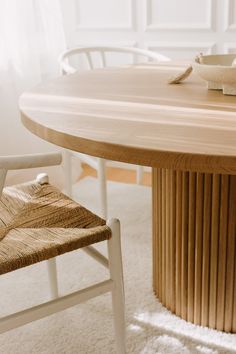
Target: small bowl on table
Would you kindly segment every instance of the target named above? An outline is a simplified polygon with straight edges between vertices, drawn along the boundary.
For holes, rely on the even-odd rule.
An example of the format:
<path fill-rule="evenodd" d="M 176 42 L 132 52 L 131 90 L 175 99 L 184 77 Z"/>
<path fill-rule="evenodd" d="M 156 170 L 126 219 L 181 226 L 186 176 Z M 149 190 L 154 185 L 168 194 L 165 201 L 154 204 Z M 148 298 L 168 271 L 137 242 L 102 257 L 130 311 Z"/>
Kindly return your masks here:
<path fill-rule="evenodd" d="M 195 72 L 203 79 L 207 81 L 208 89 L 215 90 L 223 90 L 223 94 L 230 95 L 236 95 L 236 54 L 226 54 L 222 55 L 201 55 L 195 59 L 195 61 L 192 66 L 193 66 Z"/>

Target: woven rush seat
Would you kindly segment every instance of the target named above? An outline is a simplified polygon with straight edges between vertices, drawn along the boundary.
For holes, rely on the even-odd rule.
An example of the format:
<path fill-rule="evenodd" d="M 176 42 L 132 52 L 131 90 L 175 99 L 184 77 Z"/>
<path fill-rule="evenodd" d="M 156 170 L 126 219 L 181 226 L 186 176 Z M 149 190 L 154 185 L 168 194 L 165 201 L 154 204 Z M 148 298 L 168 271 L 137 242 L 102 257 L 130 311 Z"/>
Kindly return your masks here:
<path fill-rule="evenodd" d="M 106 293 L 110 293 L 112 298 L 113 317 L 115 334 L 116 349 L 118 354 L 125 354 L 125 323 L 123 274 L 120 231 L 120 221 L 114 218 L 106 221 L 91 212 L 62 193 L 49 183 L 48 175 L 44 172 L 38 174 L 35 181 L 4 188 L 6 177 L 9 170 L 36 168 L 61 165 L 63 154 L 59 153 L 0 156 L 0 275 L 46 260 L 50 292 L 50 300 L 31 307 L 26 308 L 19 311 L 0 318 L 0 334 L 67 309 L 74 306 Z M 104 280 L 78 290 L 63 295 L 58 286 L 57 256 L 75 250 L 79 248 L 107 269 L 109 274 Z M 105 240 L 107 247 L 107 257 L 101 253 L 92 245 Z M 66 163 L 62 167 L 67 170 Z"/>
<path fill-rule="evenodd" d="M 111 231 L 109 227 L 105 225 L 105 221 L 77 203 L 62 193 L 56 188 L 49 184 L 41 184 L 35 181 L 4 188 L 0 201 L 0 275 L 44 260 L 49 259 L 67 252 L 82 248 L 101 241 L 108 240 L 111 236 Z"/>

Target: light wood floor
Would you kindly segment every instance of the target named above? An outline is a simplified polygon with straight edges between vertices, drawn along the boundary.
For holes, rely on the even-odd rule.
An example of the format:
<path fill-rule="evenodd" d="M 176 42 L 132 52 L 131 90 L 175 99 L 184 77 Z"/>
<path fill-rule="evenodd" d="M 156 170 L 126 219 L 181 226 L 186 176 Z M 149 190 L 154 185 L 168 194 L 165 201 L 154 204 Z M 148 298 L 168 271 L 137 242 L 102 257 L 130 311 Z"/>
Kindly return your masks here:
<path fill-rule="evenodd" d="M 131 170 L 113 167 L 107 167 L 107 179 L 111 181 L 121 182 L 125 183 L 136 184 L 136 172 L 135 170 Z M 79 179 L 82 179 L 88 176 L 91 176 L 96 177 L 96 171 L 92 168 L 86 164 L 82 164 L 83 170 L 83 171 Z M 147 172 L 144 172 L 144 177 L 142 183 L 142 185 L 151 186 L 151 173 Z"/>

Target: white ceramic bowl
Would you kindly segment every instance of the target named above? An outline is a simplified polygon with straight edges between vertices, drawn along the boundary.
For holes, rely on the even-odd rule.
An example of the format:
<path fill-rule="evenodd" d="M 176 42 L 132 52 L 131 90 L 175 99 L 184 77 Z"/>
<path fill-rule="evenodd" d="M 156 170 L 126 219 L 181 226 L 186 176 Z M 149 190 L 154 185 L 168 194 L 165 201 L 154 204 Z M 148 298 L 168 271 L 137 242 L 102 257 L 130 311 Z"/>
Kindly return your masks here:
<path fill-rule="evenodd" d="M 224 55 L 212 55 L 200 56 L 200 63 L 196 59 L 193 65 L 194 71 L 203 79 L 207 81 L 208 85 L 208 89 L 223 90 L 223 94 L 236 95 L 236 67 L 232 66 L 233 62 L 236 57 L 236 54 L 226 54 Z"/>

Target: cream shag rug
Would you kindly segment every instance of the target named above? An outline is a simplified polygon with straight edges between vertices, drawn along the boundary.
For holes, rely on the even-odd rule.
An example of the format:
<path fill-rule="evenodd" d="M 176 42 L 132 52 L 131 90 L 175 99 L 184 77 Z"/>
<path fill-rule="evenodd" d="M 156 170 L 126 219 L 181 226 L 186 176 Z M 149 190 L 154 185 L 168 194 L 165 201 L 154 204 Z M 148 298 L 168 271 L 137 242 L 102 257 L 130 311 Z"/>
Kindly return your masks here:
<path fill-rule="evenodd" d="M 109 214 L 120 219 L 122 223 L 122 243 L 126 298 L 127 330 L 127 353 L 137 353 L 148 354 L 161 353 L 165 354 L 172 353 L 204 353 L 208 354 L 229 353 L 236 353 L 236 335 L 227 334 L 190 324 L 172 314 L 163 307 L 154 296 L 152 291 L 151 244 L 151 189 L 146 187 L 108 182 Z M 110 354 L 114 353 L 114 338 L 110 294 L 107 294 L 65 311 L 4 334 L 0 335 L 0 354 L 64 353 L 69 354 Z M 0 282 L 1 306 L 1 315 L 33 305 L 48 298 L 49 294 L 45 261 L 43 263 L 2 276 Z M 60 293 L 65 293 L 103 279 L 108 275 L 105 269 L 81 251 L 76 251 L 59 257 L 58 262 Z M 85 178 L 76 187 L 76 197 L 83 204 L 92 210 L 98 210 L 96 180 L 92 178 Z M 105 251 L 104 245 L 99 245 L 100 249 Z"/>

